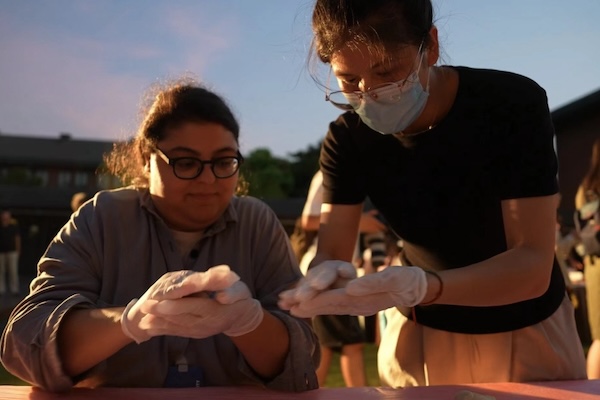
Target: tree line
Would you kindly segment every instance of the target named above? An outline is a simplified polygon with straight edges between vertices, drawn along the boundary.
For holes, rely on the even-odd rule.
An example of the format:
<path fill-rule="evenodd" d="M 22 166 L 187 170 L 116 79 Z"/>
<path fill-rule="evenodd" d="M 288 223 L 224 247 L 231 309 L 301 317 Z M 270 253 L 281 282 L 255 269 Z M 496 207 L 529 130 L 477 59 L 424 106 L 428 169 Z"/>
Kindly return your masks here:
<path fill-rule="evenodd" d="M 321 142 L 309 146 L 305 149 L 290 154 L 285 158 L 275 157 L 268 148 L 257 148 L 244 157 L 245 161 L 241 168 L 241 174 L 247 185 L 247 194 L 255 197 L 267 199 L 276 199 L 300 197 L 306 197 L 312 177 L 319 168 L 318 164 Z"/>
<path fill-rule="evenodd" d="M 291 153 L 285 158 L 275 157 L 268 148 L 261 147 L 254 150 L 245 156 L 245 160 L 241 168 L 241 175 L 246 184 L 246 194 L 263 199 L 282 199 L 306 196 L 312 177 L 319 167 L 318 163 L 321 145 L 321 141 L 315 144 L 309 145 L 306 149 Z M 39 186 L 43 184 L 40 178 L 36 177 L 28 167 L 12 167 L 0 174 L 0 185 Z M 106 172 L 105 166 L 101 165 L 98 169 L 98 173 Z"/>

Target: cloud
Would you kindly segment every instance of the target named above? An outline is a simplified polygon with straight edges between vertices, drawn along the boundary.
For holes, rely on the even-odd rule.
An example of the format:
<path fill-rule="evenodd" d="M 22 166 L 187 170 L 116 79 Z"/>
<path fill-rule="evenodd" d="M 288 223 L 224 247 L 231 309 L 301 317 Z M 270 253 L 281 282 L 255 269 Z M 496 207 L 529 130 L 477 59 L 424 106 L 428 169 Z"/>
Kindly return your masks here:
<path fill-rule="evenodd" d="M 198 77 L 221 54 L 230 48 L 235 31 L 235 19 L 228 17 L 223 19 L 201 14 L 199 10 L 168 7 L 161 9 L 157 7 L 143 16 L 149 20 L 140 23 L 147 28 L 142 35 L 129 30 L 130 19 L 122 12 L 110 21 L 110 31 L 94 32 L 82 30 L 80 34 L 74 34 L 58 27 L 42 27 L 35 29 L 20 24 L 6 16 L 2 20 L 4 28 L 0 28 L 0 51 L 3 55 L 0 59 L 0 93 L 4 94 L 0 108 L 0 130 L 6 134 L 57 135 L 61 132 L 68 132 L 77 137 L 116 140 L 133 134 L 137 123 L 139 103 L 144 92 L 155 81 L 192 71 Z M 130 27 L 139 31 L 140 25 Z M 84 27 L 86 21 L 79 21 Z"/>
<path fill-rule="evenodd" d="M 169 7 L 163 10 L 165 16 L 164 21 L 165 29 L 173 35 L 174 39 L 171 44 L 180 51 L 178 63 L 171 62 L 171 71 L 203 71 L 210 66 L 215 64 L 218 58 L 224 55 L 237 44 L 239 22 L 234 13 L 230 13 L 226 16 L 211 14 L 206 5 L 198 5 L 189 8 Z"/>
<path fill-rule="evenodd" d="M 77 38 L 73 39 L 67 38 L 57 41 L 16 33 L 2 46 L 3 54 L 8 55 L 0 60 L 0 75 L 8 78 L 0 81 L 0 90 L 5 98 L 0 109 L 1 130 L 6 133 L 51 134 L 67 131 L 78 137 L 117 139 L 130 125 L 130 121 L 135 117 L 140 90 L 147 83 L 145 78 L 111 73 L 105 67 L 101 60 L 90 55 L 99 48 L 103 48 L 102 44 Z"/>

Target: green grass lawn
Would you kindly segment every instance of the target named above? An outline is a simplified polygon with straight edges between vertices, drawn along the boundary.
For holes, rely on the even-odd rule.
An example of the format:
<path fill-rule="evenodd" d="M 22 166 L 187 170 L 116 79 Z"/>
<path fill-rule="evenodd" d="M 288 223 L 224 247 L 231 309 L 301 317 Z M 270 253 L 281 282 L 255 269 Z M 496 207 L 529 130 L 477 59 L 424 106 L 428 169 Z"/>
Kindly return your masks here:
<path fill-rule="evenodd" d="M 6 371 L 2 365 L 0 363 L 0 385 L 28 385 L 28 384 L 15 377 Z"/>
<path fill-rule="evenodd" d="M 377 370 L 377 347 L 371 343 L 366 343 L 365 345 L 364 358 L 367 380 L 369 386 L 379 386 L 379 378 Z M 339 353 L 335 352 L 333 357 L 329 371 L 329 373 L 325 387 L 346 387 L 340 370 L 339 357 Z"/>

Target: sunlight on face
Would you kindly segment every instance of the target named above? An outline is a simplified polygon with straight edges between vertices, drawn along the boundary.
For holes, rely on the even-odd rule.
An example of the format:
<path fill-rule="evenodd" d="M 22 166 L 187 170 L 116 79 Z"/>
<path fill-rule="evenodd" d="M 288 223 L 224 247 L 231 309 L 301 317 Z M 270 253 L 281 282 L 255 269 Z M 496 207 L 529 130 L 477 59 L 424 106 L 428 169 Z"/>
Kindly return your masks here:
<path fill-rule="evenodd" d="M 219 179 L 215 177 L 209 165 L 205 165 L 201 174 L 194 179 L 186 180 L 175 177 L 172 166 L 153 152 L 149 161 L 149 189 L 154 203 L 160 215 L 164 218 L 167 225 L 173 229 L 184 231 L 201 231 L 213 223 L 223 214 L 235 192 L 238 178 L 238 172 L 229 178 Z M 186 157 L 194 157 L 206 161 L 219 157 L 236 156 L 238 151 L 238 145 L 232 133 L 222 126 L 215 123 L 202 123 L 188 122 L 179 127 L 168 130 L 164 139 L 158 142 L 158 146 L 169 158 Z"/>
<path fill-rule="evenodd" d="M 340 90 L 349 91 L 364 91 L 385 83 L 396 82 L 407 78 L 412 71 L 414 71 L 417 64 L 419 52 L 417 46 L 407 46 L 399 49 L 397 53 L 393 55 L 381 56 L 375 56 L 365 44 L 357 44 L 352 46 L 345 46 L 334 54 L 331 60 L 331 66 Z"/>

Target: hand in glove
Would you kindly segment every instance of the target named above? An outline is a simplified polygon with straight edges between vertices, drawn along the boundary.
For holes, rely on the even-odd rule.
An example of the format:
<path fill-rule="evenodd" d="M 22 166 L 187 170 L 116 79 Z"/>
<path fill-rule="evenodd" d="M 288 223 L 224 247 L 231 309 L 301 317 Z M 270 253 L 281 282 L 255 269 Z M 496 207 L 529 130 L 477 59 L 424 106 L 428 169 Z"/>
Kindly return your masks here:
<path fill-rule="evenodd" d="M 140 299 L 134 299 L 128 304 L 121 317 L 121 327 L 126 336 L 130 337 L 138 344 L 147 340 L 156 335 L 139 326 L 146 313 L 141 309 L 145 302 L 172 299 L 178 299 L 204 290 L 213 291 L 225 289 L 229 287 L 235 282 L 239 280 L 239 276 L 230 270 L 225 264 L 211 268 L 206 272 L 197 272 L 189 270 L 174 271 L 166 273 L 153 284 L 144 294 Z"/>
<path fill-rule="evenodd" d="M 320 293 L 313 298 L 302 301 L 291 307 L 291 314 L 298 317 L 307 318 L 319 315 L 372 315 L 381 310 L 397 306 L 411 307 L 421 303 L 427 292 L 427 283 L 426 272 L 418 267 L 389 267 L 382 271 L 364 276 L 348 282 L 345 288 L 331 290 Z"/>
<path fill-rule="evenodd" d="M 356 278 L 356 269 L 351 263 L 338 260 L 327 260 L 309 269 L 305 277 L 303 277 L 293 289 L 287 290 L 280 293 L 278 304 L 280 308 L 287 310 L 302 302 L 313 298 L 319 293 L 332 288 L 339 287 L 343 287 L 351 279 Z"/>
<path fill-rule="evenodd" d="M 204 295 L 194 295 L 176 300 L 149 301 L 144 304 L 141 310 L 147 314 L 139 325 L 153 335 L 168 335 L 201 339 L 221 333 L 232 337 L 240 336 L 255 330 L 262 321 L 264 313 L 260 302 L 252 297 L 248 288 L 243 282 L 238 280 L 228 288 L 217 290 L 213 299 Z"/>

